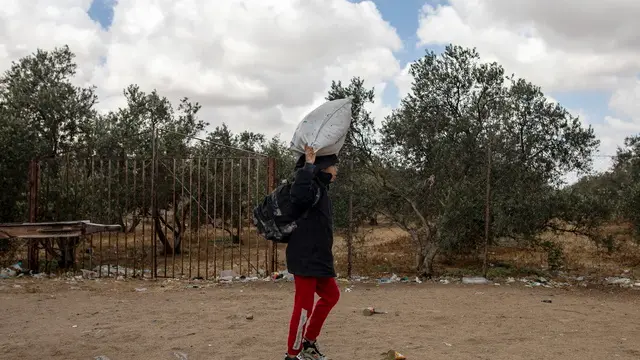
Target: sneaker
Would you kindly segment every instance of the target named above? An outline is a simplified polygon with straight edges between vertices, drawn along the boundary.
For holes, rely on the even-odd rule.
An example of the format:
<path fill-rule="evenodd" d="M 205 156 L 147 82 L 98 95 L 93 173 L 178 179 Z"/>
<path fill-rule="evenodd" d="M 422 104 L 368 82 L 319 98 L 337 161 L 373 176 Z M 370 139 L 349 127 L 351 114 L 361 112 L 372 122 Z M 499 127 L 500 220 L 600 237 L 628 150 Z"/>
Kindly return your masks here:
<path fill-rule="evenodd" d="M 304 360 L 327 360 L 327 358 L 320 352 L 316 341 L 312 343 L 304 339 L 303 344 L 303 349 L 299 355 L 300 358 Z"/>
<path fill-rule="evenodd" d="M 305 360 L 300 354 L 292 358 L 287 355 L 289 354 L 285 354 L 285 356 L 284 360 Z"/>

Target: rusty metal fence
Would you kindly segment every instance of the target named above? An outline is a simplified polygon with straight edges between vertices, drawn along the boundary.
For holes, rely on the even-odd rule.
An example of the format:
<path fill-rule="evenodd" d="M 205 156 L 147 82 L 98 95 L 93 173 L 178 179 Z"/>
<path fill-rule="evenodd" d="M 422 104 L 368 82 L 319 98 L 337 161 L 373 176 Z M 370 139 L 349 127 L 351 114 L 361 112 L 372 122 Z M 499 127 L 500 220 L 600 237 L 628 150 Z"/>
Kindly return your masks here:
<path fill-rule="evenodd" d="M 224 269 L 240 276 L 264 276 L 274 271 L 279 265 L 278 248 L 258 235 L 252 221 L 252 210 L 275 185 L 275 159 L 251 153 L 245 156 L 233 157 L 193 157 L 183 158 L 154 156 L 150 158 L 108 158 L 84 157 L 68 154 L 57 158 L 32 161 L 29 173 L 29 192 L 30 222 L 90 220 L 95 223 L 122 225 L 123 232 L 97 234 L 84 237 L 37 240 L 28 240 L 28 268 L 35 272 L 49 272 L 84 269 L 95 272 L 94 276 L 157 277 L 215 279 Z"/>

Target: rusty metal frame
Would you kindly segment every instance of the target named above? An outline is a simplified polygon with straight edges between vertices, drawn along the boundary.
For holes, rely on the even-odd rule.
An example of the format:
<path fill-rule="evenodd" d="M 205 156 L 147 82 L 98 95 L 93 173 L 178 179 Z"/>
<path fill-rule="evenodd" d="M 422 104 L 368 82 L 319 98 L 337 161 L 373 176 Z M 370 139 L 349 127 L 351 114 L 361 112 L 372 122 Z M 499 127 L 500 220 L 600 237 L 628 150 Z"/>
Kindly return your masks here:
<path fill-rule="evenodd" d="M 14 238 L 25 239 L 37 239 L 60 238 L 78 237 L 103 232 L 110 232 L 121 231 L 122 227 L 119 225 L 110 225 L 91 223 L 90 219 L 81 221 L 44 222 L 34 223 L 0 223 L 0 239 L 10 239 Z"/>
<path fill-rule="evenodd" d="M 80 237 L 81 245 L 75 245 L 83 256 L 75 263 L 85 269 L 87 258 L 89 267 L 98 266 L 99 277 L 115 268 L 119 272 L 124 265 L 124 276 L 143 274 L 159 277 L 193 276 L 205 279 L 215 279 L 225 270 L 233 269 L 238 275 L 269 274 L 277 270 L 278 248 L 271 242 L 257 236 L 251 220 L 253 207 L 261 202 L 261 198 L 275 188 L 276 160 L 270 157 L 250 155 L 245 157 L 205 156 L 186 159 L 159 156 L 116 159 L 89 157 L 36 160 L 29 163 L 28 189 L 29 221 L 24 223 L 0 224 L 0 238 L 27 239 L 29 269 L 36 273 L 41 265 L 38 257 L 47 256 L 47 265 L 52 258 L 48 252 L 55 247 L 53 239 Z M 72 214 L 52 204 L 82 204 L 82 197 L 95 196 L 107 203 L 92 203 L 76 213 L 96 220 L 38 222 L 38 220 L 73 220 Z M 48 198 L 47 184 L 59 180 L 64 193 L 58 198 Z M 60 161 L 64 173 L 49 175 L 44 161 Z M 221 235 L 238 236 L 239 244 L 233 241 L 225 246 L 218 246 L 216 238 Z M 110 225 L 100 224 L 115 214 L 122 218 L 122 225 Z M 173 254 L 160 253 L 167 250 L 160 242 L 157 231 L 162 231 Z M 142 230 L 124 234 L 121 230 L 129 230 L 135 222 Z M 178 236 L 172 231 L 181 225 L 180 244 L 176 247 Z M 155 217 L 161 217 L 162 225 L 160 229 L 156 229 Z M 43 210 L 53 205 L 54 212 L 47 216 Z M 56 245 L 64 250 L 66 240 L 59 240 Z M 119 209 L 126 209 L 126 213 L 116 214 Z M 193 227 L 196 223 L 207 228 Z"/>

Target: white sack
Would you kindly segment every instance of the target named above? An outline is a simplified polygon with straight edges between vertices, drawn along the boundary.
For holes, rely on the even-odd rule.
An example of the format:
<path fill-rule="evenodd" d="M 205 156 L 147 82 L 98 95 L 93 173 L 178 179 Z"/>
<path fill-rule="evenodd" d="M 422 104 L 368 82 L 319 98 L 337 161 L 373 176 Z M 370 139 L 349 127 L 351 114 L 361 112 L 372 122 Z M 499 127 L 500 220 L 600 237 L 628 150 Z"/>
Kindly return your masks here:
<path fill-rule="evenodd" d="M 343 146 L 351 124 L 352 97 L 330 101 L 319 106 L 304 117 L 297 127 L 290 145 L 290 149 L 297 153 L 304 154 L 305 145 L 311 146 L 316 151 L 316 155 L 320 156 L 331 155 L 337 155 Z"/>

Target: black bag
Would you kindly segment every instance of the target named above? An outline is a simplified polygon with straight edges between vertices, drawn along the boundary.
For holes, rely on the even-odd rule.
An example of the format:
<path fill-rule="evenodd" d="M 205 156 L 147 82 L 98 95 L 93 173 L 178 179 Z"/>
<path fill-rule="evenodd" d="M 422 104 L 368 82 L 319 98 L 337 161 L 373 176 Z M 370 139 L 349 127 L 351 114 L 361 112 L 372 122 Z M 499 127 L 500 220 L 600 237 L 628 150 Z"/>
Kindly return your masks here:
<path fill-rule="evenodd" d="M 265 197 L 261 204 L 255 207 L 253 211 L 253 222 L 257 229 L 258 233 L 266 239 L 279 243 L 288 243 L 289 237 L 297 227 L 297 220 L 306 216 L 310 209 L 300 209 L 290 202 L 290 198 L 291 182 L 287 181 L 280 185 L 271 193 Z M 321 195 L 319 188 L 312 206 L 315 206 L 319 200 Z"/>

